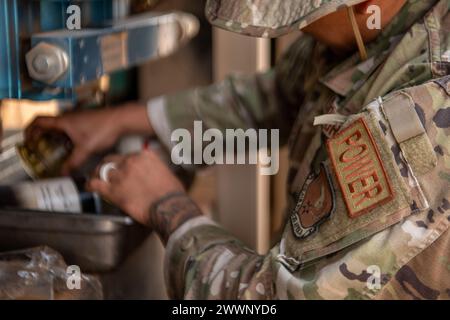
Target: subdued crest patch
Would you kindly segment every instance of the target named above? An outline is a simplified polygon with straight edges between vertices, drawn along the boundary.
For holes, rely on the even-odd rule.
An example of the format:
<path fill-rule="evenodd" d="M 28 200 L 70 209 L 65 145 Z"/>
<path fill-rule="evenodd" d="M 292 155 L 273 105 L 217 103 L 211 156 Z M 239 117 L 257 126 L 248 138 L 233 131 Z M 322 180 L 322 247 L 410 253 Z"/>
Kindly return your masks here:
<path fill-rule="evenodd" d="M 314 233 L 322 223 L 334 213 L 335 209 L 335 197 L 330 174 L 326 166 L 322 164 L 320 168 L 319 172 L 315 172 L 309 175 L 301 191 L 298 196 L 297 204 L 291 215 L 291 221 L 293 232 L 297 238 L 303 239 Z"/>
<path fill-rule="evenodd" d="M 377 147 L 364 119 L 360 118 L 340 133 L 334 138 L 327 141 L 328 152 L 332 162 L 336 176 L 348 210 L 348 214 L 350 218 L 356 218 L 368 212 L 372 209 L 393 199 L 393 192 L 389 178 L 387 175 Z"/>

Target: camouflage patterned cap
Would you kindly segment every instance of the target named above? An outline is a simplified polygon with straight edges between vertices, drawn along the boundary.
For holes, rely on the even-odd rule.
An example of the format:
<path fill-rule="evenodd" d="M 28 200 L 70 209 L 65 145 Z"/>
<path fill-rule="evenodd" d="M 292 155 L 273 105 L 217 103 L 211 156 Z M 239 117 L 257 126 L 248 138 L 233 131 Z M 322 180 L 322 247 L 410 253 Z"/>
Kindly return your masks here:
<path fill-rule="evenodd" d="M 208 0 L 206 7 L 206 15 L 211 23 L 216 26 L 230 31 L 252 36 L 261 37 L 277 37 L 294 30 L 298 30 L 319 19 L 344 7 L 350 7 L 368 0 Z"/>

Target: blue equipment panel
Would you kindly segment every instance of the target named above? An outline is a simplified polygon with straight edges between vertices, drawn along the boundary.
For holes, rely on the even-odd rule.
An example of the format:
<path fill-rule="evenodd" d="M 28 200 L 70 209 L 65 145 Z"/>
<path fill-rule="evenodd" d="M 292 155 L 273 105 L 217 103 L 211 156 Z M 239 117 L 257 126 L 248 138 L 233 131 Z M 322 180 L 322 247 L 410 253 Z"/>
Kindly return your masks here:
<path fill-rule="evenodd" d="M 32 36 L 37 33 L 66 28 L 66 23 L 68 16 L 67 9 L 70 5 L 77 4 L 82 11 L 82 27 L 101 26 L 107 21 L 111 21 L 113 16 L 112 0 L 0 0 L 0 98 L 15 98 L 19 99 L 26 98 L 38 99 L 55 98 L 52 94 L 44 93 L 33 85 L 33 81 L 29 79 L 25 62 L 25 54 L 30 49 Z"/>

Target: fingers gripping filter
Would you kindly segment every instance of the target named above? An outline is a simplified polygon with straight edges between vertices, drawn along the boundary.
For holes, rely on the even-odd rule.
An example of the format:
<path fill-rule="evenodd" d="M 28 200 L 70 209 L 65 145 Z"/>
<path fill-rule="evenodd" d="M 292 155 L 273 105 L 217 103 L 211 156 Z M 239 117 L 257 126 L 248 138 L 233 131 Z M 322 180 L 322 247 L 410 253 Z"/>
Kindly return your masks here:
<path fill-rule="evenodd" d="M 278 37 L 294 30 L 298 30 L 327 15 L 344 8 L 353 6 L 368 0 L 208 0 L 206 7 L 206 14 L 211 24 L 229 31 L 257 37 Z"/>

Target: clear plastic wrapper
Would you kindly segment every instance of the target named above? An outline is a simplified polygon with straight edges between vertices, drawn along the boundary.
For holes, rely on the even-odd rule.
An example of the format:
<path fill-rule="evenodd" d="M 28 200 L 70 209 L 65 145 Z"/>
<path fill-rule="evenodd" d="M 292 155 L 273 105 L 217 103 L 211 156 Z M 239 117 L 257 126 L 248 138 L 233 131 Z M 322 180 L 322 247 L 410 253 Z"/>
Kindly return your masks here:
<path fill-rule="evenodd" d="M 103 298 L 103 292 L 101 283 L 97 277 L 81 273 L 74 278 L 74 273 L 72 273 L 59 253 L 47 247 L 40 247 L 24 250 L 4 253 L 0 253 L 0 299 L 37 300 L 95 300 Z"/>

